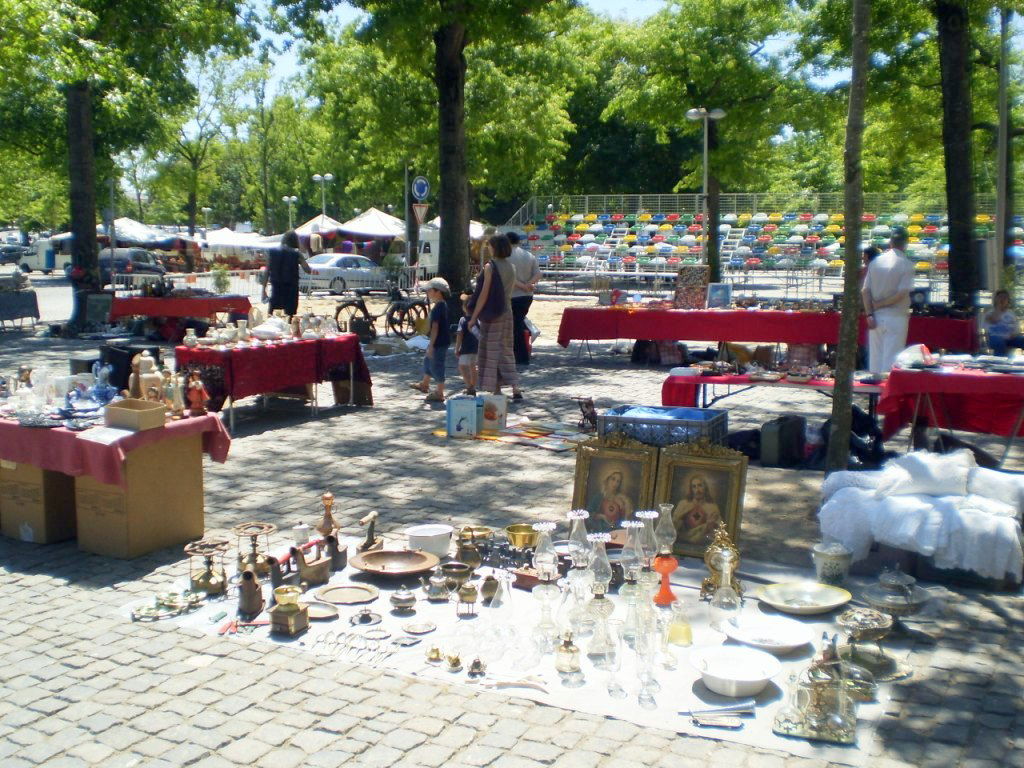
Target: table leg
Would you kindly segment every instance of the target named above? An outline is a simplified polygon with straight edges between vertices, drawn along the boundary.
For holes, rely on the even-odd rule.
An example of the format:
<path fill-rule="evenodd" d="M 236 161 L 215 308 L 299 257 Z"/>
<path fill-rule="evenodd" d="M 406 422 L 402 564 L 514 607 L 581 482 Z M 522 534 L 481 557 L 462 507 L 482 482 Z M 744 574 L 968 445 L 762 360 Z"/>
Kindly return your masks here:
<path fill-rule="evenodd" d="M 351 405 L 355 405 L 354 396 L 354 362 L 349 364 L 349 382 L 350 386 L 349 391 L 349 399 L 348 403 L 351 407 Z"/>
<path fill-rule="evenodd" d="M 229 430 L 233 436 L 235 429 L 235 422 L 234 401 L 231 397 L 228 402 L 229 402 Z"/>
<path fill-rule="evenodd" d="M 925 393 L 925 398 L 929 411 L 929 417 L 939 436 L 938 439 L 941 441 L 942 428 L 938 421 L 932 398 L 930 393 Z M 952 434 L 952 430 L 950 427 L 948 430 L 950 434 Z"/>
<path fill-rule="evenodd" d="M 1022 406 L 1019 413 L 1013 429 L 1007 439 L 1006 446 L 1003 455 L 1000 460 L 998 466 L 1001 468 L 1004 464 L 1008 456 L 1014 442 L 1024 421 L 1024 406 Z"/>
<path fill-rule="evenodd" d="M 911 426 L 911 433 L 909 439 L 907 450 L 907 454 L 913 450 L 914 436 L 914 430 L 916 429 L 917 419 L 919 412 L 922 397 L 922 393 L 917 393 L 915 400 L 915 404 L 910 426 Z"/>

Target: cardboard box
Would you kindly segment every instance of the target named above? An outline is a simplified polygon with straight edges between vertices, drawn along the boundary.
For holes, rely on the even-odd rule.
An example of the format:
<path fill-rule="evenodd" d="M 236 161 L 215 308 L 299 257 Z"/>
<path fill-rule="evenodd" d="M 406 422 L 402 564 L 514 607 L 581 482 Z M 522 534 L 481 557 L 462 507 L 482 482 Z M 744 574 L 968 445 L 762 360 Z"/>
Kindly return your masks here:
<path fill-rule="evenodd" d="M 202 450 L 202 436 L 198 434 L 155 442 L 128 453 L 124 465 L 126 487 L 101 483 L 92 477 L 84 476 L 74 479 L 79 550 L 119 558 L 134 558 L 166 547 L 183 544 L 204 535 L 204 512 Z"/>
<path fill-rule="evenodd" d="M 45 470 L 29 465 L 0 461 L 0 530 L 5 536 L 24 541 L 42 544 L 53 543 L 75 538 L 76 524 L 74 478 L 59 472 Z"/>
<path fill-rule="evenodd" d="M 135 399 L 126 399 L 110 404 L 104 408 L 104 418 L 107 426 L 139 431 L 151 429 L 165 426 L 167 409 L 165 404 Z"/>
<path fill-rule="evenodd" d="M 447 399 L 446 404 L 446 423 L 448 436 L 455 438 L 474 438 L 478 433 L 478 417 L 477 398 L 473 396 L 458 396 Z"/>

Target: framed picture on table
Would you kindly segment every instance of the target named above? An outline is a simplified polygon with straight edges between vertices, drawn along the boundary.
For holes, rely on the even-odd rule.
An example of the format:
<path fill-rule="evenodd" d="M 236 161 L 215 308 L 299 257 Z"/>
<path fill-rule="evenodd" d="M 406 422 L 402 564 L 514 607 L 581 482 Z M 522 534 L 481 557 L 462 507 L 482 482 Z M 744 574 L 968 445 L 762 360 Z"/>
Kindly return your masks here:
<path fill-rule="evenodd" d="M 732 302 L 732 284 L 728 283 L 711 283 L 708 285 L 707 302 L 707 308 L 728 308 Z"/>
<path fill-rule="evenodd" d="M 658 447 L 644 444 L 618 433 L 613 433 L 581 443 L 577 450 L 573 503 L 574 509 L 586 509 L 591 513 L 587 525 L 591 531 L 609 531 L 620 527 L 623 521 L 631 519 L 637 510 L 650 508 L 658 458 Z"/>
<path fill-rule="evenodd" d="M 673 505 L 673 519 L 677 534 L 674 550 L 677 555 L 702 557 L 719 523 L 724 521 L 733 542 L 738 544 L 748 458 L 737 451 L 702 440 L 696 443 L 671 446 L 661 449 L 653 504 L 669 503 Z"/>

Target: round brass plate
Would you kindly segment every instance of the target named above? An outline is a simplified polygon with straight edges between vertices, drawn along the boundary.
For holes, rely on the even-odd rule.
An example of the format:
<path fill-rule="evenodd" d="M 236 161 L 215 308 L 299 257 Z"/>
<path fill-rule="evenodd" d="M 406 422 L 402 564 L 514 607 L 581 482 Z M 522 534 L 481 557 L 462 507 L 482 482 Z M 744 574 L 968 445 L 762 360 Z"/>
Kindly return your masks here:
<path fill-rule="evenodd" d="M 307 606 L 308 612 L 308 616 L 310 620 L 329 620 L 336 619 L 340 613 L 335 605 L 324 602 L 314 601 L 310 601 L 301 603 Z"/>
<path fill-rule="evenodd" d="M 316 598 L 320 601 L 334 605 L 354 605 L 372 602 L 380 595 L 377 588 L 367 584 L 347 584 L 327 586 L 320 589 L 315 593 Z"/>
<path fill-rule="evenodd" d="M 418 550 L 378 550 L 359 553 L 348 560 L 354 568 L 372 574 L 396 578 L 421 574 L 431 570 L 439 564 L 440 560 L 436 555 Z"/>

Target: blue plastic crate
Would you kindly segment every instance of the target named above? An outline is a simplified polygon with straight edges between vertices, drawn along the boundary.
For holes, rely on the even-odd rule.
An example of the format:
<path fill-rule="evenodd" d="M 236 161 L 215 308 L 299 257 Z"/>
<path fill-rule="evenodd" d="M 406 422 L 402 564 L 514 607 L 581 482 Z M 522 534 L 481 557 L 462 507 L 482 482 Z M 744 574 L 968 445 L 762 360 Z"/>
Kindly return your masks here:
<path fill-rule="evenodd" d="M 618 431 L 645 444 L 661 447 L 676 444 L 695 442 L 703 438 L 714 444 L 724 445 L 728 433 L 727 411 L 718 409 L 705 409 L 689 407 L 623 405 L 608 410 L 598 416 L 598 435 L 604 435 Z"/>

